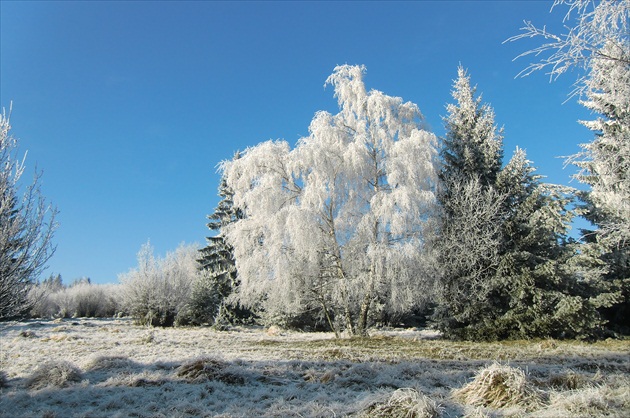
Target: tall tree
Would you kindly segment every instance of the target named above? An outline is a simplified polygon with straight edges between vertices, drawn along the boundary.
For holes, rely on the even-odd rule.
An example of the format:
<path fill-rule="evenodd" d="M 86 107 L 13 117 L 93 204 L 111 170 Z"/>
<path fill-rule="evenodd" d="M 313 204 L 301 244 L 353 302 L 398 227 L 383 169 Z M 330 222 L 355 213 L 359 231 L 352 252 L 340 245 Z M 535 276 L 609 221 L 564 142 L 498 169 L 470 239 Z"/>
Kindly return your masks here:
<path fill-rule="evenodd" d="M 4 110 L 0 116 L 0 320 L 8 319 L 25 315 L 31 307 L 28 296 L 30 287 L 35 283 L 55 249 L 51 241 L 57 226 L 55 221 L 56 209 L 47 204 L 41 194 L 39 180 L 40 174 L 36 173 L 33 182 L 25 187 L 25 193 L 20 197 L 20 180 L 24 170 L 24 160 L 20 161 L 15 154 L 17 140 L 9 134 L 10 128 L 9 119 Z"/>
<path fill-rule="evenodd" d="M 365 67 L 344 65 L 336 68 L 325 84 L 333 85 L 340 108 L 339 113 L 318 112 L 311 123 L 309 136 L 301 139 L 293 151 L 285 141 L 266 142 L 247 150 L 242 159 L 224 163 L 224 171 L 228 184 L 235 191 L 234 204 L 245 211 L 245 217 L 226 228 L 226 238 L 234 247 L 241 285 L 239 295 L 242 303 L 251 304 L 259 301 L 288 309 L 318 308 L 334 330 L 339 324 L 350 334 L 366 334 L 371 310 L 378 301 L 395 310 L 408 309 L 416 303 L 427 275 L 421 262 L 423 243 L 435 206 L 435 136 L 421 128 L 419 111 L 416 105 L 374 90 L 367 93 L 363 80 Z"/>
<path fill-rule="evenodd" d="M 576 247 L 566 238 L 575 212 L 567 209 L 574 202 L 572 189 L 542 183 L 523 151 L 518 148 L 506 166 L 501 168 L 502 147 L 500 130 L 496 130 L 492 110 L 475 98 L 467 75 L 460 66 L 452 95 L 458 103 L 447 106 L 449 114 L 445 119 L 447 131 L 442 150 L 443 164 L 441 175 L 444 191 L 439 195 L 442 206 L 441 235 L 437 244 L 439 264 L 442 268 L 437 287 L 438 304 L 434 317 L 437 326 L 449 337 L 471 339 L 494 339 L 554 336 L 559 337 L 589 336 L 602 324 L 596 309 L 602 302 L 589 297 L 594 294 L 587 283 L 579 283 L 575 270 Z"/>
<path fill-rule="evenodd" d="M 487 104 L 482 104 L 481 97 L 476 97 L 476 87 L 471 86 L 470 77 L 460 65 L 453 87 L 452 96 L 455 102 L 447 105 L 448 114 L 444 119 L 447 134 L 442 140 L 441 148 L 442 166 L 440 171 L 441 189 L 438 195 L 442 210 L 440 218 L 441 231 L 436 245 L 440 269 L 436 288 L 438 305 L 434 317 L 437 326 L 448 334 L 453 330 L 462 328 L 478 320 L 488 308 L 487 297 L 492 288 L 495 272 L 499 264 L 499 250 L 501 243 L 502 202 L 507 199 L 505 195 L 497 191 L 494 187 L 502 165 L 503 148 L 502 141 L 502 129 L 497 128 L 494 119 L 494 110 Z"/>

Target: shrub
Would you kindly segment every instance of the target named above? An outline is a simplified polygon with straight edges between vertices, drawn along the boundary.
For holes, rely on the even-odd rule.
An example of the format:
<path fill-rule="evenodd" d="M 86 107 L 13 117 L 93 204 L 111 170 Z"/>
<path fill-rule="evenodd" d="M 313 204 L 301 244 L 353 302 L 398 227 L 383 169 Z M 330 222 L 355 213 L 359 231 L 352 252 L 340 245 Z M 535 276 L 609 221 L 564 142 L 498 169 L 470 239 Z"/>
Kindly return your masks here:
<path fill-rule="evenodd" d="M 153 248 L 148 243 L 143 245 L 138 255 L 138 267 L 121 276 L 123 301 L 125 310 L 140 324 L 154 326 L 165 326 L 182 325 L 187 322 L 186 314 L 191 295 L 192 285 L 198 274 L 196 257 L 199 255 L 196 245 L 181 245 L 175 252 L 169 253 L 162 259 L 156 259 L 153 254 Z"/>

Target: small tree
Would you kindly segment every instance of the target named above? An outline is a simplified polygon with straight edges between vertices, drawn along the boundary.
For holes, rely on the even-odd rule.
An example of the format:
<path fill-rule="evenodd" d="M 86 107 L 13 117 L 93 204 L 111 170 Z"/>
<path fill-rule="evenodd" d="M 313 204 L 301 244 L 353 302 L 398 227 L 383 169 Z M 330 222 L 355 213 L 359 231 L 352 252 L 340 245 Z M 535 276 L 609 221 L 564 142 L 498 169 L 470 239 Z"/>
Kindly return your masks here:
<path fill-rule="evenodd" d="M 237 271 L 232 246 L 227 243 L 222 232 L 225 227 L 243 218 L 242 211 L 234 207 L 233 200 L 233 193 L 223 176 L 219 188 L 220 200 L 214 212 L 207 217 L 210 221 L 207 225 L 210 230 L 215 232 L 215 236 L 207 238 L 207 245 L 199 251 L 201 255 L 199 259 L 201 274 L 193 286 L 190 308 L 191 320 L 196 323 L 212 323 L 221 326 L 252 317 L 251 312 L 239 306 L 237 301 L 232 301 L 230 297 L 236 292 L 238 285 Z M 240 158 L 238 152 L 234 159 Z"/>
<path fill-rule="evenodd" d="M 35 283 L 55 249 L 51 241 L 57 226 L 55 221 L 56 209 L 47 204 L 41 194 L 40 187 L 40 173 L 36 173 L 33 182 L 25 187 L 24 194 L 20 197 L 20 180 L 24 171 L 24 160 L 18 160 L 15 154 L 17 140 L 9 134 L 10 129 L 9 118 L 3 110 L 0 120 L 0 320 L 3 320 L 26 315 L 32 306 L 29 297 L 30 287 Z"/>

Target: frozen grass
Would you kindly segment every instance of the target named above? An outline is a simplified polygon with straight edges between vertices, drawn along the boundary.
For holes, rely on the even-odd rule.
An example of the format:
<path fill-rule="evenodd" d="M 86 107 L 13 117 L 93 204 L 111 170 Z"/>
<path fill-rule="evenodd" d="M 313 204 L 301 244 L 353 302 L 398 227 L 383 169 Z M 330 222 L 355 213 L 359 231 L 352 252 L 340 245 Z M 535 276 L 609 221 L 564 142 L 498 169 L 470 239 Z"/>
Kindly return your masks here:
<path fill-rule="evenodd" d="M 60 321 L 31 321 L 0 324 L 0 417 L 32 417 L 333 417 L 428 416 L 461 417 L 579 417 L 630 416 L 630 342 L 610 340 L 591 344 L 548 340 L 474 344 L 441 340 L 436 333 L 424 330 L 378 330 L 369 338 L 335 340 L 329 333 L 304 333 L 248 327 L 217 331 L 207 328 L 154 329 L 137 326 L 127 319 L 98 320 L 77 319 Z M 501 402 L 473 402 L 456 394 L 467 389 L 477 397 L 496 396 Z M 496 393 L 480 390 L 487 384 L 496 387 L 500 383 L 506 387 Z M 491 376 L 487 369 L 505 372 L 502 380 Z"/>

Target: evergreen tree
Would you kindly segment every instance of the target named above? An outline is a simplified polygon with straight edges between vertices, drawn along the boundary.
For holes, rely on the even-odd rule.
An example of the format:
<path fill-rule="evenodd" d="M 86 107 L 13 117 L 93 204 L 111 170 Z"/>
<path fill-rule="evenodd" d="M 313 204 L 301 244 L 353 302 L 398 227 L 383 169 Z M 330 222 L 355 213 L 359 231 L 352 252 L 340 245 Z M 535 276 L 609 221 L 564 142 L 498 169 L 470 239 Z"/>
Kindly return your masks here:
<path fill-rule="evenodd" d="M 601 56 L 609 56 L 617 59 L 599 59 L 591 62 L 591 76 L 587 82 L 586 100 L 580 101 L 584 106 L 600 115 L 597 119 L 581 122 L 596 134 L 592 142 L 581 145 L 582 152 L 571 159 L 581 170 L 576 177 L 582 182 L 589 185 L 591 189 L 581 194 L 585 204 L 583 210 L 586 218 L 599 228 L 594 231 L 584 231 L 585 245 L 590 247 L 590 253 L 596 256 L 595 267 L 603 262 L 605 266 L 602 277 L 609 286 L 610 294 L 617 293 L 617 301 L 611 309 L 606 309 L 605 314 L 611 322 L 610 326 L 617 331 L 629 333 L 630 329 L 627 324 L 627 319 L 630 314 L 630 48 L 620 48 L 616 43 L 607 43 Z"/>
<path fill-rule="evenodd" d="M 574 268 L 574 260 L 578 255 L 575 243 L 568 239 L 568 231 L 575 215 L 574 211 L 567 209 L 574 200 L 573 191 L 569 188 L 543 183 L 523 151 L 517 148 L 512 158 L 499 175 L 496 186 L 507 198 L 503 205 L 504 218 L 501 230 L 502 243 L 500 251 L 500 262 L 495 281 L 498 285 L 491 297 L 494 313 L 481 333 L 486 338 L 520 338 L 543 337 L 570 338 L 591 336 L 603 324 L 597 312 L 597 301 L 589 298 L 596 293 L 587 282 L 580 280 Z"/>
<path fill-rule="evenodd" d="M 17 140 L 9 134 L 10 128 L 9 118 L 3 110 L 0 116 L 0 320 L 22 317 L 27 314 L 33 303 L 29 296 L 29 290 L 35 284 L 46 263 L 56 250 L 51 241 L 57 225 L 55 221 L 56 209 L 48 205 L 40 192 L 39 173 L 35 174 L 33 182 L 24 186 L 20 185 L 20 180 L 24 170 L 24 163 L 16 154 Z M 19 196 L 20 189 L 24 191 L 23 196 Z"/>
<path fill-rule="evenodd" d="M 216 232 L 215 236 L 207 237 L 207 245 L 200 252 L 199 262 L 202 273 L 199 279 L 194 285 L 190 310 L 191 320 L 195 323 L 211 323 L 222 326 L 232 322 L 245 319 L 252 316 L 250 312 L 229 301 L 229 297 L 238 288 L 238 281 L 233 249 L 225 240 L 222 234 L 222 228 L 237 220 L 242 218 L 242 211 L 234 207 L 232 190 L 228 186 L 224 177 L 222 177 L 218 193 L 221 199 L 213 213 L 208 216 L 209 221 L 207 225 L 210 230 Z M 233 159 L 237 159 L 241 156 L 237 154 Z"/>
<path fill-rule="evenodd" d="M 439 328 L 448 335 L 454 330 L 462 328 L 482 317 L 487 307 L 487 295 L 490 290 L 491 280 L 499 263 L 498 252 L 500 242 L 499 227 L 501 223 L 501 202 L 506 198 L 493 188 L 501 168 L 503 151 L 502 140 L 502 130 L 495 126 L 493 109 L 488 104 L 481 104 L 481 97 L 475 97 L 476 88 L 471 86 L 470 78 L 460 65 L 452 93 L 455 103 L 447 105 L 448 114 L 444 119 L 447 135 L 442 140 L 442 165 L 440 173 L 441 187 L 438 197 L 442 210 L 440 222 L 441 230 L 437 244 L 438 264 L 441 269 L 436 289 L 438 304 L 433 318 Z"/>
<path fill-rule="evenodd" d="M 437 246 L 442 271 L 437 289 L 439 304 L 434 315 L 435 324 L 448 336 L 454 338 L 491 340 L 509 338 L 548 337 L 576 337 L 592 335 L 602 324 L 596 308 L 601 303 L 590 283 L 578 279 L 575 244 L 566 237 L 575 212 L 567 209 L 573 201 L 573 190 L 543 183 L 527 159 L 524 151 L 517 149 L 509 163 L 501 169 L 501 131 L 496 131 L 492 110 L 475 98 L 466 73 L 460 67 L 453 95 L 458 104 L 447 106 L 449 114 L 445 119 L 447 131 L 442 150 L 443 166 L 441 174 L 444 190 L 440 195 L 443 210 L 441 238 Z"/>

